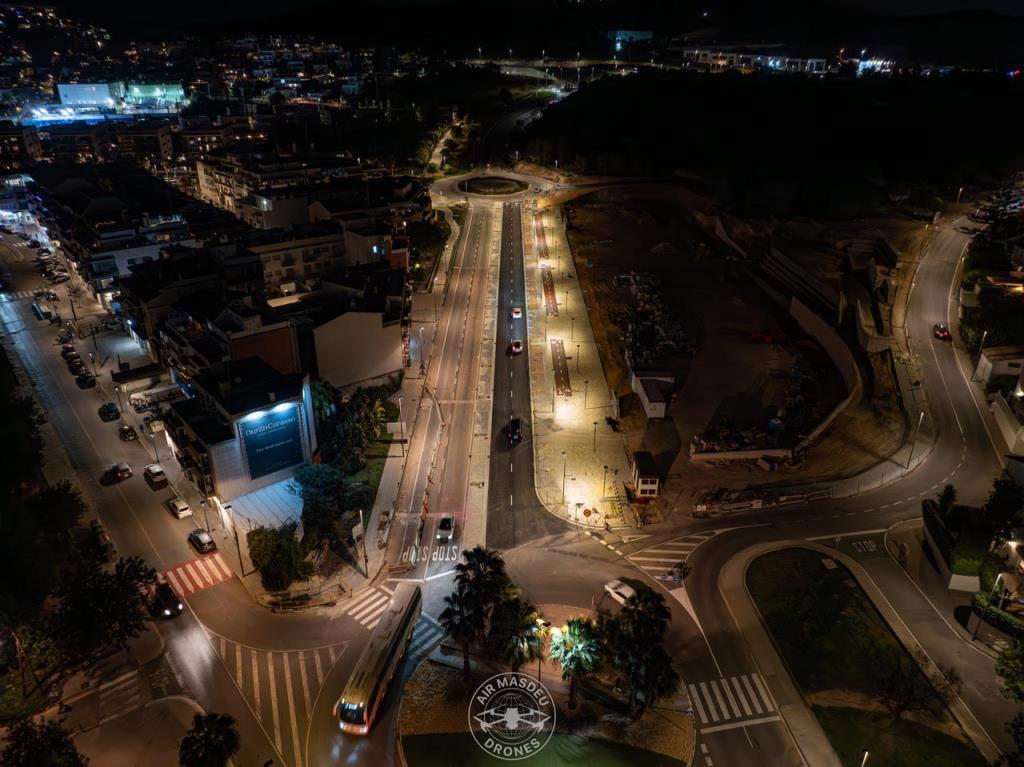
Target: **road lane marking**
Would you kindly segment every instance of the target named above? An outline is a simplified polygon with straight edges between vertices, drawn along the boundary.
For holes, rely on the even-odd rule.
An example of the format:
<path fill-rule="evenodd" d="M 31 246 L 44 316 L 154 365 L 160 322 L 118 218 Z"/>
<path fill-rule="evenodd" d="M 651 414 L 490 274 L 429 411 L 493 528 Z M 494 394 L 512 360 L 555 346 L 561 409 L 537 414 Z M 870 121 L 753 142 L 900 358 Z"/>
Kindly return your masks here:
<path fill-rule="evenodd" d="M 234 645 L 235 665 L 237 683 L 240 688 L 243 687 L 242 647 L 236 644 Z"/>
<path fill-rule="evenodd" d="M 304 651 L 299 651 L 299 666 L 305 706 L 304 713 L 308 720 L 312 713 L 308 681 L 308 677 Z"/>
<path fill-rule="evenodd" d="M 262 724 L 262 713 L 260 701 L 261 700 L 258 663 L 257 654 L 255 651 L 251 651 L 251 664 L 253 679 L 255 712 Z"/>
<path fill-rule="evenodd" d="M 315 669 L 317 674 L 318 688 L 322 686 L 324 677 L 321 662 L 320 651 L 314 651 L 314 657 Z"/>
<path fill-rule="evenodd" d="M 266 652 L 268 675 L 268 682 L 270 691 L 271 707 L 274 735 L 277 750 L 279 753 L 283 752 L 283 745 L 280 726 L 274 667 L 273 662 L 273 652 Z"/>
<path fill-rule="evenodd" d="M 782 721 L 778 715 L 774 715 L 751 720 L 742 720 L 729 723 L 700 728 L 700 734 L 709 734 L 756 725 Z"/>
<path fill-rule="evenodd" d="M 743 694 L 739 681 L 737 677 L 733 677 L 730 681 L 735 690 L 736 695 L 742 706 L 745 716 L 751 716 L 752 714 L 751 708 Z"/>
<path fill-rule="evenodd" d="M 697 690 L 694 685 L 690 684 L 688 687 L 690 693 L 690 697 L 697 709 L 700 720 L 702 724 L 707 724 L 708 719 L 701 701 L 701 698 Z"/>
<path fill-rule="evenodd" d="M 721 718 L 718 714 L 705 682 L 699 682 L 699 687 L 703 695 L 703 697 L 706 703 L 713 722 L 718 722 Z"/>
<path fill-rule="evenodd" d="M 763 710 L 758 697 L 755 692 L 747 675 L 742 675 L 742 681 L 750 699 L 756 714 L 761 714 Z"/>
<path fill-rule="evenodd" d="M 288 654 L 286 652 L 283 656 L 283 668 L 284 672 L 290 723 L 292 732 L 292 739 L 296 762 L 296 767 L 302 767 L 302 763 L 301 748 L 298 731 L 298 726 L 295 708 L 295 702 Z"/>

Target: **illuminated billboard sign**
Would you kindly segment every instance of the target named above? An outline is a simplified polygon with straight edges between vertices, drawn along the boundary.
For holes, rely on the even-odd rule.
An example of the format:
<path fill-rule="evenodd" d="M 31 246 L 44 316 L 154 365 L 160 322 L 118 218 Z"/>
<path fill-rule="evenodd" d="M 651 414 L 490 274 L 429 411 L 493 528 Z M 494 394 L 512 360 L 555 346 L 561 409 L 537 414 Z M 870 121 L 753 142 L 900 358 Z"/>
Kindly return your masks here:
<path fill-rule="evenodd" d="M 103 83 L 60 83 L 57 87 L 61 104 L 71 106 L 89 106 L 113 108 L 124 95 L 124 87 L 122 82 L 107 82 Z"/>
<path fill-rule="evenodd" d="M 184 89 L 179 83 L 162 83 L 160 84 L 130 84 L 127 89 L 126 100 L 131 103 L 145 104 L 150 103 L 156 104 L 165 103 L 179 103 L 185 101 Z"/>
<path fill-rule="evenodd" d="M 302 463 L 304 458 L 298 405 L 294 403 L 283 403 L 270 410 L 250 414 L 240 421 L 238 426 L 249 469 L 250 480 L 254 480 L 267 475 Z"/>

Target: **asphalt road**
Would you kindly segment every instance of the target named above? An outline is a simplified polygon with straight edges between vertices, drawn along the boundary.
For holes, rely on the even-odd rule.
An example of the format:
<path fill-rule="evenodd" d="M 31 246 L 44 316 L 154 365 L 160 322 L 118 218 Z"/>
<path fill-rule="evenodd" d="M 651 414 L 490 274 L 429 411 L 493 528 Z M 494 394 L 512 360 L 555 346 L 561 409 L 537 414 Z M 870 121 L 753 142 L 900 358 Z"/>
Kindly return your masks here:
<path fill-rule="evenodd" d="M 511 549 L 541 537 L 564 533 L 567 527 L 542 507 L 536 495 L 531 420 L 531 399 L 521 211 L 520 203 L 506 203 L 503 207 L 500 275 L 497 304 L 498 319 L 495 336 L 494 385 L 491 437 L 491 453 L 488 504 L 487 546 L 499 550 Z M 510 441 L 508 428 L 512 418 L 521 418 L 523 426 L 523 439 L 516 445 Z M 513 340 L 523 341 L 523 353 L 513 355 L 510 348 Z M 513 308 L 521 309 L 522 317 L 512 318 Z"/>

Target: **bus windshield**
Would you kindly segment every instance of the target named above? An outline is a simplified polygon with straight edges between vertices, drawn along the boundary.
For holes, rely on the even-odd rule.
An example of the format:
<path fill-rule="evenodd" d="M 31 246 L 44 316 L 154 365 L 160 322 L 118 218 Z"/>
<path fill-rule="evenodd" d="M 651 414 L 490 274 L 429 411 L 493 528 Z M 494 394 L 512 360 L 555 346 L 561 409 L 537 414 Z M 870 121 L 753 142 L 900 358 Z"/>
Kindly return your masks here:
<path fill-rule="evenodd" d="M 365 711 L 363 705 L 354 703 L 344 703 L 339 706 L 338 714 L 341 721 L 350 724 L 360 725 L 365 724 Z"/>

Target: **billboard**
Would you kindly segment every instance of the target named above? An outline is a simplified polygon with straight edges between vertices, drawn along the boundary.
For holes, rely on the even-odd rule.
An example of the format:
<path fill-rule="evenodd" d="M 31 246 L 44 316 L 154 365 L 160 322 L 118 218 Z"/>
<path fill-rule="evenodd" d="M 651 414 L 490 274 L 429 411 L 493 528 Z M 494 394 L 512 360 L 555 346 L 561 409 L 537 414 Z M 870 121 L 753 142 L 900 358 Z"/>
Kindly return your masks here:
<path fill-rule="evenodd" d="M 105 82 L 101 83 L 60 83 L 57 87 L 61 104 L 71 106 L 89 106 L 113 108 L 124 95 L 124 87 L 122 82 Z"/>
<path fill-rule="evenodd" d="M 185 101 L 184 89 L 180 83 L 164 83 L 150 84 L 140 83 L 138 84 L 130 84 L 127 89 L 126 102 L 138 104 L 176 104 Z"/>
<path fill-rule="evenodd" d="M 239 422 L 238 426 L 249 470 L 250 479 L 254 480 L 264 476 L 302 463 L 304 459 L 298 403 L 283 403 L 268 411 L 251 414 Z"/>

